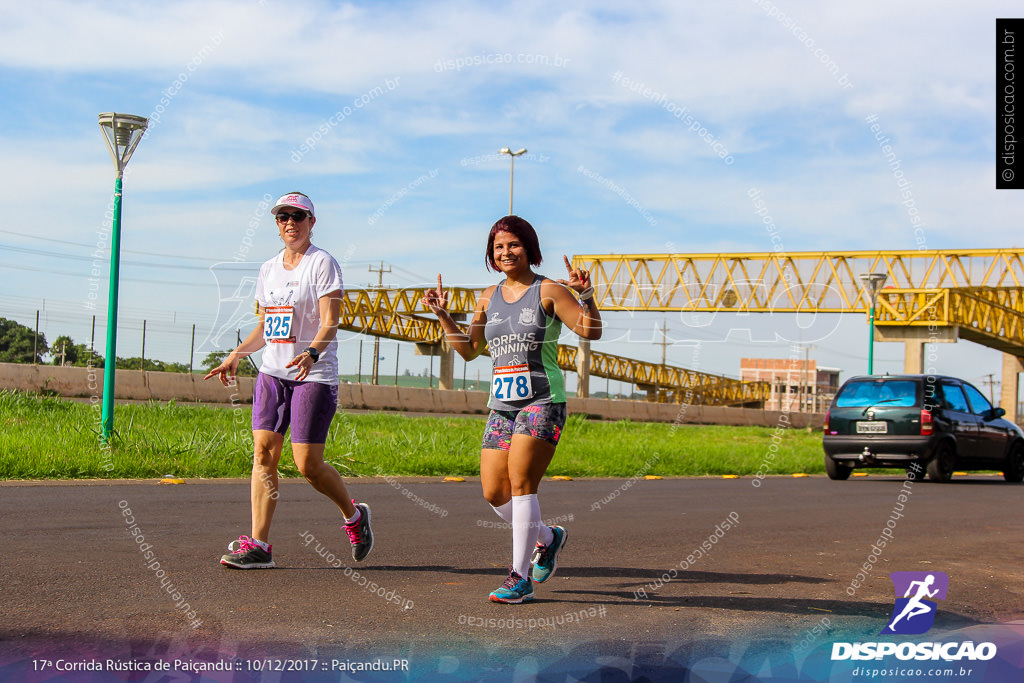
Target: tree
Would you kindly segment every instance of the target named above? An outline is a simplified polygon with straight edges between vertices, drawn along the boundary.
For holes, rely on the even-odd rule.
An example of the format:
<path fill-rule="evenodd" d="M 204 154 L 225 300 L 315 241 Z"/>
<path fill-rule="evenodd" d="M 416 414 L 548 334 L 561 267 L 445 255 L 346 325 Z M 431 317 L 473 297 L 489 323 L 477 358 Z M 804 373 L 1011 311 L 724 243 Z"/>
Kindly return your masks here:
<path fill-rule="evenodd" d="M 84 366 L 88 364 L 90 353 L 88 347 L 83 344 L 75 344 L 73 340 L 67 335 L 60 335 L 53 343 L 50 348 L 51 361 L 53 365 L 58 365 L 62 364 L 76 366 Z M 96 365 L 94 356 L 93 366 Z"/>
<path fill-rule="evenodd" d="M 104 364 L 102 356 L 90 351 L 89 347 L 83 344 L 77 344 L 68 335 L 60 335 L 50 346 L 50 362 L 54 365 L 67 365 L 79 367 L 90 366 L 96 368 L 102 368 Z"/>
<path fill-rule="evenodd" d="M 14 321 L 0 317 L 0 362 L 25 363 L 42 363 L 42 356 L 49 352 L 44 335 L 40 333 L 37 337 L 33 330 Z M 35 355 L 32 354 L 35 348 Z"/>
<path fill-rule="evenodd" d="M 216 351 L 208 354 L 206 358 L 202 361 L 202 367 L 208 372 L 219 365 L 226 357 L 231 352 L 225 351 Z M 257 375 L 257 371 L 250 360 L 244 358 L 237 366 L 237 376 L 254 377 Z"/>
<path fill-rule="evenodd" d="M 116 369 L 137 370 L 143 369 L 147 371 L 154 371 L 161 372 L 165 371 L 165 364 L 161 361 L 146 357 L 144 366 L 141 356 L 135 357 L 117 357 Z"/>

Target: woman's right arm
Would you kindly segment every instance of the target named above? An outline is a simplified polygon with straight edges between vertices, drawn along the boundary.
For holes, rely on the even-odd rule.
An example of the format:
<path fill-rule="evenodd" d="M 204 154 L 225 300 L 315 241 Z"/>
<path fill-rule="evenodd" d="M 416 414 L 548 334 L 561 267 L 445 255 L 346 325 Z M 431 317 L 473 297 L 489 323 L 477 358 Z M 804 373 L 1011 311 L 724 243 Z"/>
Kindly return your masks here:
<path fill-rule="evenodd" d="M 436 289 L 428 289 L 424 294 L 422 301 L 437 317 L 445 335 L 446 341 L 467 362 L 479 356 L 486 347 L 485 333 L 487 303 L 495 288 L 491 286 L 478 298 L 475 309 L 467 330 L 462 330 L 447 310 L 448 293 L 443 290 L 441 276 L 438 274 L 438 285 Z"/>
<path fill-rule="evenodd" d="M 258 323 L 242 343 L 225 357 L 221 364 L 211 370 L 203 379 L 207 379 L 218 375 L 223 385 L 227 386 L 236 379 L 237 367 L 241 360 L 264 347 L 266 342 L 263 335 L 264 319 L 264 312 L 261 308 Z"/>

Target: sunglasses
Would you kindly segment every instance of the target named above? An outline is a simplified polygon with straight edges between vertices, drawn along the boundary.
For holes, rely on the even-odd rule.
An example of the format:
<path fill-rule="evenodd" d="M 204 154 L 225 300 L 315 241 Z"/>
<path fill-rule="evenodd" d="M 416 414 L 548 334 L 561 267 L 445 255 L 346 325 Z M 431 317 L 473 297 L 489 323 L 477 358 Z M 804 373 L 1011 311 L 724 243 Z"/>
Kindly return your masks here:
<path fill-rule="evenodd" d="M 307 218 L 309 214 L 303 211 L 299 211 L 291 213 L 282 211 L 275 215 L 278 223 L 283 225 L 287 223 L 289 219 L 293 220 L 296 224 L 301 222 Z"/>

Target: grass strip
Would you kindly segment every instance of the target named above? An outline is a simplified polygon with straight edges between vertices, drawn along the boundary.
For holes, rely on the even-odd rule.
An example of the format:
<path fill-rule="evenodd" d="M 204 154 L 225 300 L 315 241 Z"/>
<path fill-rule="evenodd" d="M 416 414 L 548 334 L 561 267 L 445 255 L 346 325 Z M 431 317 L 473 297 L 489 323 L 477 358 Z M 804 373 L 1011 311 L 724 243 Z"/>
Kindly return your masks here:
<path fill-rule="evenodd" d="M 113 438 L 103 447 L 100 443 L 100 404 L 0 389 L 0 479 L 153 478 L 171 474 L 186 478 L 249 477 L 252 459 L 251 408 L 246 405 L 215 407 L 173 402 L 117 405 Z M 627 478 L 646 475 L 676 476 L 820 473 L 824 471 L 820 432 L 786 429 L 775 436 L 775 427 L 739 427 L 591 421 L 580 415 L 570 415 L 548 476 Z M 381 413 L 356 414 L 340 412 L 333 421 L 326 445 L 326 458 L 346 477 L 379 476 L 474 476 L 479 474 L 479 452 L 485 417 L 414 417 Z M 284 476 L 298 477 L 287 442 L 280 469 Z"/>

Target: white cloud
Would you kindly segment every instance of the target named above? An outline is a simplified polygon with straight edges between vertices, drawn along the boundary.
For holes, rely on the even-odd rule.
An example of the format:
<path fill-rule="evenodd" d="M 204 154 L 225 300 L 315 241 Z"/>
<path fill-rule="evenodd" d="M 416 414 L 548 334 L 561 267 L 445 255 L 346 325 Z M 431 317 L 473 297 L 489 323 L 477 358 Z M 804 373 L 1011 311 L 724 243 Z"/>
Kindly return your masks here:
<path fill-rule="evenodd" d="M 132 245 L 151 251 L 225 258 L 234 252 L 260 196 L 303 187 L 313 196 L 322 215 L 321 233 L 333 249 L 366 263 L 386 260 L 420 275 L 443 271 L 452 281 L 490 281 L 480 262 L 481 234 L 507 206 L 507 158 L 489 159 L 501 145 L 525 146 L 537 157 L 516 163 L 516 208 L 544 228 L 552 253 L 654 250 L 671 241 L 684 251 L 763 251 L 771 247 L 746 192 L 760 187 L 788 250 L 912 248 L 914 235 L 891 171 L 864 117 L 874 113 L 898 154 L 932 247 L 1005 246 L 1018 240 L 1021 194 L 994 190 L 991 107 L 994 18 L 1013 15 L 1017 5 L 1005 2 L 963 3 L 937 10 L 932 2 L 776 3 L 794 21 L 789 29 L 755 3 L 596 2 L 518 2 L 513 16 L 504 6 L 462 1 L 382 3 L 174 2 L 160 4 L 44 2 L 7 7 L 0 35 L 0 63 L 4 68 L 0 183 L 38 209 L 40 226 L 32 235 L 90 243 L 106 209 L 114 178 L 94 117 L 111 109 L 159 117 L 133 159 L 124 185 Z M 709 145 L 665 107 L 685 107 L 735 156 L 735 164 L 724 166 Z M 395 204 L 372 226 L 366 221 L 392 194 L 432 168 L 439 174 Z M 577 171 L 581 165 L 603 175 L 649 211 L 656 226 L 619 194 Z M 612 81 L 616 72 L 665 96 L 660 102 Z M 15 285 L 34 295 L 54 285 L 29 272 Z M 263 223 L 258 248 L 275 250 L 273 224 Z"/>

